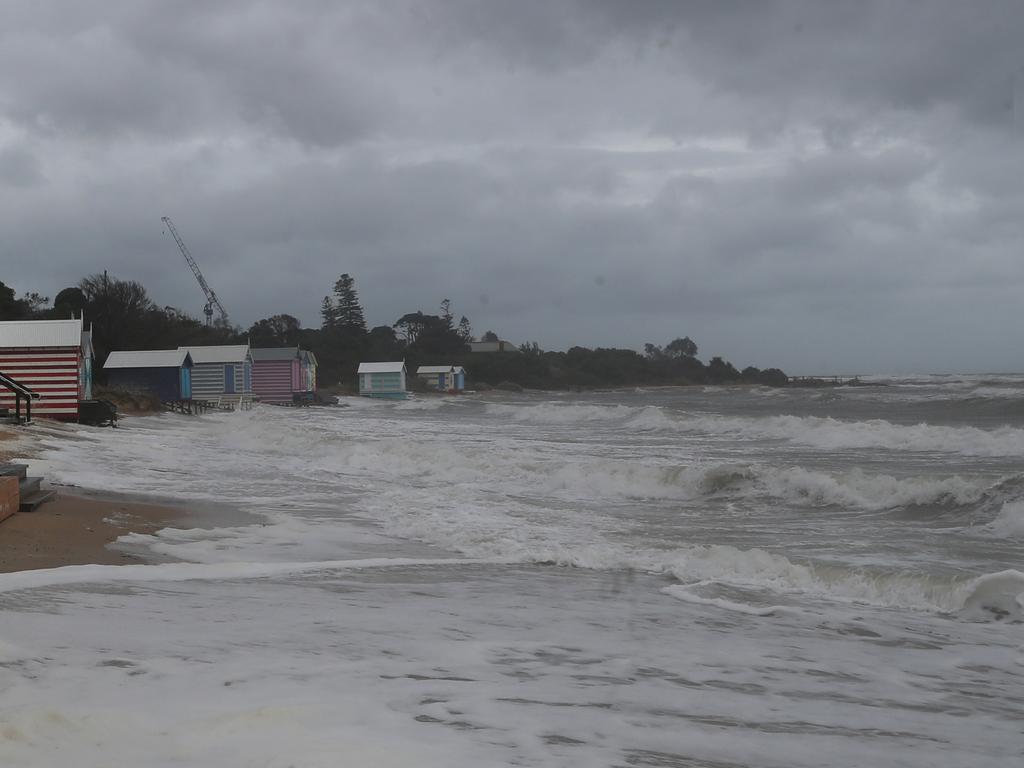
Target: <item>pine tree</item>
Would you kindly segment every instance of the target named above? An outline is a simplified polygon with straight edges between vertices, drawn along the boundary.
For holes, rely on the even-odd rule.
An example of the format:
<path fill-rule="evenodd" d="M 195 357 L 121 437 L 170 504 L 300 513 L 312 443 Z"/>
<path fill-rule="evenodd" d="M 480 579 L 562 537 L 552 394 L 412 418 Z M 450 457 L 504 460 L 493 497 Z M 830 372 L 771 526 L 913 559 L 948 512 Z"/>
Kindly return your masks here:
<path fill-rule="evenodd" d="M 334 287 L 334 292 L 337 299 L 337 305 L 335 309 L 336 326 L 361 335 L 366 334 L 367 330 L 363 310 L 359 302 L 357 293 L 354 286 L 354 279 L 346 273 L 340 276 Z"/>
<path fill-rule="evenodd" d="M 472 340 L 472 331 L 469 319 L 463 314 L 458 325 L 458 334 L 466 344 Z"/>
<path fill-rule="evenodd" d="M 453 329 L 453 316 L 451 310 L 451 303 L 450 299 L 446 298 L 442 300 L 440 307 L 440 317 L 445 323 L 448 329 Z"/>
<path fill-rule="evenodd" d="M 325 296 L 322 303 L 321 313 L 323 329 L 334 328 L 337 324 L 337 309 L 329 296 Z"/>

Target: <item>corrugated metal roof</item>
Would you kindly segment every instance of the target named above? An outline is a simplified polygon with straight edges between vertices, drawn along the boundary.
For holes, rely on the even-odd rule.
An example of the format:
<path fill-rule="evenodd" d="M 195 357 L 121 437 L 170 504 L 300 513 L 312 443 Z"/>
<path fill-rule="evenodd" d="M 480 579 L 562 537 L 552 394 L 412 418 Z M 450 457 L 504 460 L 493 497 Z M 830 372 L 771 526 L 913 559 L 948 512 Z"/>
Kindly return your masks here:
<path fill-rule="evenodd" d="M 187 350 L 179 348 L 175 350 L 114 351 L 109 354 L 104 365 L 104 369 L 135 368 L 181 367 L 190 355 Z"/>
<path fill-rule="evenodd" d="M 380 362 L 360 363 L 357 373 L 391 373 L 402 372 L 405 368 L 405 364 L 403 360 L 396 362 Z"/>
<path fill-rule="evenodd" d="M 195 364 L 212 363 L 243 363 L 250 351 L 249 345 L 221 345 L 219 346 L 195 346 L 179 347 L 178 350 L 188 350 Z"/>
<path fill-rule="evenodd" d="M 44 320 L 4 321 L 0 322 L 0 348 L 61 347 L 81 347 L 82 341 L 83 323 L 81 319 L 70 319 L 66 320 Z"/>
<path fill-rule="evenodd" d="M 417 370 L 417 374 L 433 374 L 450 373 L 454 371 L 454 367 L 450 365 L 445 366 L 420 366 Z"/>
<path fill-rule="evenodd" d="M 267 360 L 288 360 L 299 357 L 299 351 L 297 347 L 282 347 L 280 348 L 253 348 L 250 350 L 254 361 Z"/>

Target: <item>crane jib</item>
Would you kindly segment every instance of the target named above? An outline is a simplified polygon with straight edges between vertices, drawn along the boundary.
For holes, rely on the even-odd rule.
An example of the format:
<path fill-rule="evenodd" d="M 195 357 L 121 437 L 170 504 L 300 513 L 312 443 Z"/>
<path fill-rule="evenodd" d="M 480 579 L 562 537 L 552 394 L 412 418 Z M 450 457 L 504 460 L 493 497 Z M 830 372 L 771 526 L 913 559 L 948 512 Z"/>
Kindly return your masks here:
<path fill-rule="evenodd" d="M 205 279 L 186 245 L 178 233 L 170 218 L 165 216 L 160 219 L 167 227 L 196 278 L 206 297 L 207 301 L 204 310 L 208 325 L 213 314 L 214 306 L 218 310 L 222 322 L 228 326 L 228 315 L 216 295 Z"/>

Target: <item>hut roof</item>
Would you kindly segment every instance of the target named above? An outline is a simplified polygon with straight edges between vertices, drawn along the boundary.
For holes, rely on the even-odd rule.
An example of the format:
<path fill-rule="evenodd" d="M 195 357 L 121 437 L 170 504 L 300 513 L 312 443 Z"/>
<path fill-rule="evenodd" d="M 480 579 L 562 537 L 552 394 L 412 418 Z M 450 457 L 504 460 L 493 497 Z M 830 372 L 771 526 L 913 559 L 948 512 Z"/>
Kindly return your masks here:
<path fill-rule="evenodd" d="M 318 361 L 314 353 L 310 350 L 301 350 L 300 354 L 309 361 L 312 365 L 318 365 Z"/>
<path fill-rule="evenodd" d="M 52 347 L 81 347 L 83 340 L 83 322 L 80 318 L 64 320 L 29 320 L 0 322 L 0 347 L 13 348 Z"/>
<path fill-rule="evenodd" d="M 253 348 L 250 350 L 254 361 L 273 361 L 294 359 L 299 357 L 299 351 L 297 347 L 280 347 L 278 348 Z"/>
<path fill-rule="evenodd" d="M 114 351 L 109 354 L 104 365 L 104 369 L 143 368 L 182 367 L 187 360 L 191 361 L 190 353 L 185 349 L 173 350 Z"/>
<path fill-rule="evenodd" d="M 221 345 L 219 346 L 195 346 L 179 347 L 178 350 L 188 350 L 195 364 L 212 363 L 243 363 L 250 353 L 249 345 Z"/>
<path fill-rule="evenodd" d="M 404 361 L 399 361 L 395 362 L 378 362 L 360 363 L 357 373 L 396 373 L 405 371 L 405 365 Z"/>
<path fill-rule="evenodd" d="M 417 370 L 417 374 L 433 374 L 450 373 L 454 372 L 454 366 L 450 365 L 442 365 L 440 366 L 420 366 Z"/>

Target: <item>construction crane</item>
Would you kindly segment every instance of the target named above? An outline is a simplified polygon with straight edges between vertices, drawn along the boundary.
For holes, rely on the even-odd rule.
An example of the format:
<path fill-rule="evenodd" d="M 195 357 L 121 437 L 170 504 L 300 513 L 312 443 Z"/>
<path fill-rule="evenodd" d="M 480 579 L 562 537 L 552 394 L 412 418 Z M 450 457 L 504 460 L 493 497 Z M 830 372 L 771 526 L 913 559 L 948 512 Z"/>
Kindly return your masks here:
<path fill-rule="evenodd" d="M 206 297 L 207 301 L 203 310 L 206 317 L 206 324 L 210 326 L 214 312 L 214 306 L 219 311 L 220 319 L 224 325 L 228 325 L 228 315 L 214 292 L 207 283 L 189 250 L 177 231 L 169 217 L 163 216 L 161 220 L 169 230 L 195 276 Z"/>

